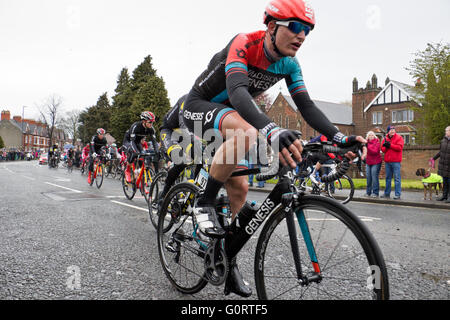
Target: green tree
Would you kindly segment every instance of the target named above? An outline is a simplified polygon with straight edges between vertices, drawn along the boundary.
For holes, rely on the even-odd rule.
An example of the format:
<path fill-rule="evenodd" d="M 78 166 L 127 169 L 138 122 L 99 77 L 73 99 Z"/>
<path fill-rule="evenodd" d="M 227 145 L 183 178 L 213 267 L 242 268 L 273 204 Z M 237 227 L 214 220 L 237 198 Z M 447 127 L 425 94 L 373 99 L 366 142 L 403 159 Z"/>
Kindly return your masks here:
<path fill-rule="evenodd" d="M 157 76 L 157 73 L 152 64 L 152 59 L 150 55 L 145 57 L 143 62 L 134 69 L 130 79 L 127 68 L 122 69 L 117 81 L 117 86 L 113 98 L 111 121 L 112 128 L 111 129 L 112 135 L 120 142 L 126 132 L 134 122 L 139 121 L 139 115 L 143 110 L 151 111 L 156 115 L 157 121 L 154 127 L 158 134 L 159 126 L 161 125 L 163 117 L 170 108 L 170 104 L 164 82 L 162 78 Z"/>
<path fill-rule="evenodd" d="M 419 128 L 417 140 L 421 142 L 429 142 L 437 145 L 442 138 L 445 127 L 449 125 L 450 121 L 450 48 L 449 44 L 434 43 L 436 44 L 428 44 L 426 49 L 415 54 L 415 59 L 410 62 L 410 66 L 407 69 L 416 81 L 416 93 L 415 99 L 422 105 L 419 107 L 414 107 L 416 114 L 415 118 L 423 120 L 423 128 Z"/>
<path fill-rule="evenodd" d="M 125 131 L 129 128 L 134 119 L 130 108 L 132 103 L 132 97 L 133 95 L 131 87 L 131 79 L 128 73 L 128 68 L 123 68 L 119 74 L 117 82 L 117 86 L 115 90 L 115 94 L 112 98 L 111 127 L 110 131 L 111 135 L 115 137 L 118 143 L 122 142 Z"/>
<path fill-rule="evenodd" d="M 79 136 L 81 140 L 85 143 L 89 142 L 92 136 L 96 134 L 96 130 L 99 128 L 104 128 L 108 133 L 110 128 L 111 107 L 106 92 L 99 97 L 96 105 L 89 107 L 86 111 L 81 112 L 79 120 L 81 124 L 79 128 Z"/>
<path fill-rule="evenodd" d="M 5 146 L 4 142 L 1 136 L 0 137 L 0 149 L 4 148 Z"/>

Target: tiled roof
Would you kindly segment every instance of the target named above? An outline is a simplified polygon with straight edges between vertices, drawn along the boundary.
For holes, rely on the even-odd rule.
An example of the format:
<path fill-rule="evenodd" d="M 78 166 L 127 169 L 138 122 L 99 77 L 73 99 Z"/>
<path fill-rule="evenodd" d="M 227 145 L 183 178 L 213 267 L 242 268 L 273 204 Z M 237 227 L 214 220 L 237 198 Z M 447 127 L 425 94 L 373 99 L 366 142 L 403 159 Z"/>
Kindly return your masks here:
<path fill-rule="evenodd" d="M 317 100 L 313 100 L 317 107 L 329 118 L 332 123 L 336 124 L 351 125 L 353 124 L 352 117 L 352 108 L 347 105 L 329 102 Z M 297 112 L 297 108 L 291 96 L 289 95 L 283 95 L 283 96 L 293 110 Z"/>

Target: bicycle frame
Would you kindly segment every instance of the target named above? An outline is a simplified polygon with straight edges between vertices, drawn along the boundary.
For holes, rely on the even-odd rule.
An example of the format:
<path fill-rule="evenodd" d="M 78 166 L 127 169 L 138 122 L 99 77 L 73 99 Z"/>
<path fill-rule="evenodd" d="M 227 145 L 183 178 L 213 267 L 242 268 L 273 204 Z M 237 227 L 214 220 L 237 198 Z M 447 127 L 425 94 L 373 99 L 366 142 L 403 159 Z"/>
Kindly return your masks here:
<path fill-rule="evenodd" d="M 300 253 L 297 241 L 297 232 L 295 227 L 293 207 L 294 201 L 298 198 L 296 194 L 296 190 L 293 184 L 294 174 L 292 169 L 286 167 L 281 170 L 279 181 L 264 201 L 258 210 L 244 220 L 238 215 L 229 226 L 225 228 L 227 232 L 225 238 L 225 251 L 228 258 L 230 259 L 236 256 L 249 240 L 277 207 L 281 204 L 281 210 L 285 210 L 288 231 L 298 279 L 303 285 L 313 281 L 319 282 L 321 279 L 320 272 L 320 268 L 308 227 L 303 211 L 296 212 L 297 219 L 306 245 L 315 274 L 309 277 L 304 276 L 301 265 Z M 231 176 L 241 176 L 260 172 L 260 168 L 237 171 Z M 195 194 L 191 193 L 184 203 L 183 211 L 193 204 Z"/>
<path fill-rule="evenodd" d="M 141 160 L 143 161 L 143 165 L 141 166 L 139 174 L 136 181 L 136 188 L 140 188 L 140 187 L 143 182 L 146 183 L 148 181 L 152 182 L 152 178 L 151 175 L 147 175 L 147 166 L 145 163 L 145 162 L 144 158 L 138 158 L 137 161 Z M 133 162 L 131 168 L 134 172 L 135 168 L 135 162 Z"/>
<path fill-rule="evenodd" d="M 258 210 L 251 215 L 246 221 L 239 221 L 239 214 L 229 227 L 230 230 L 235 230 L 232 235 L 229 231 L 225 238 L 225 250 L 228 257 L 231 258 L 237 255 L 251 237 L 259 228 L 276 208 L 281 204 L 281 210 L 285 210 L 288 231 L 294 260 L 298 279 L 305 283 L 312 281 L 320 281 L 320 269 L 305 217 L 302 211 L 296 212 L 297 219 L 314 269 L 317 274 L 307 278 L 303 275 L 299 249 L 297 241 L 297 233 L 295 227 L 293 207 L 296 191 L 292 184 L 292 180 L 294 177 L 293 170 L 289 168 L 283 168 L 281 172 L 279 181 L 264 201 Z"/>

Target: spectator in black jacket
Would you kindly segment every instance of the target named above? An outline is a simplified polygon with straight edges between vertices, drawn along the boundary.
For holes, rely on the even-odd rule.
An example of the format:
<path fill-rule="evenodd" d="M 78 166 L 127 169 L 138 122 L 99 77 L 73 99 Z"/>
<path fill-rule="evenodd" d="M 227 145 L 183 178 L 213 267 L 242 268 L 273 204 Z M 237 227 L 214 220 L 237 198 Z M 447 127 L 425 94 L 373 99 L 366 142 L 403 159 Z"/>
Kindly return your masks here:
<path fill-rule="evenodd" d="M 443 193 L 442 197 L 441 197 L 436 200 L 441 201 L 446 200 L 446 203 L 450 203 L 450 125 L 445 130 L 445 135 L 442 140 L 440 144 L 440 150 L 431 160 L 433 168 L 434 166 L 434 160 L 440 158 L 438 168 L 438 174 L 443 177 Z"/>

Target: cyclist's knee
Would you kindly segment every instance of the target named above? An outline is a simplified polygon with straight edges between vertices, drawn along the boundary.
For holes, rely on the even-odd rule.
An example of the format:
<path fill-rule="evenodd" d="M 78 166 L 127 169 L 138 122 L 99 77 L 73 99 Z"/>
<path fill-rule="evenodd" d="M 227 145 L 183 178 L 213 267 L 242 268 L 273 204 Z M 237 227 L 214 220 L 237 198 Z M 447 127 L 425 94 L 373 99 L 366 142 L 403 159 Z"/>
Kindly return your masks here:
<path fill-rule="evenodd" d="M 248 182 L 248 178 L 245 176 L 241 177 L 237 177 L 229 179 L 226 184 L 227 184 L 227 192 L 230 198 L 237 200 L 241 199 L 240 200 L 244 199 L 245 200 L 249 189 Z"/>

